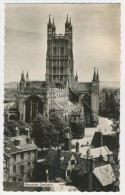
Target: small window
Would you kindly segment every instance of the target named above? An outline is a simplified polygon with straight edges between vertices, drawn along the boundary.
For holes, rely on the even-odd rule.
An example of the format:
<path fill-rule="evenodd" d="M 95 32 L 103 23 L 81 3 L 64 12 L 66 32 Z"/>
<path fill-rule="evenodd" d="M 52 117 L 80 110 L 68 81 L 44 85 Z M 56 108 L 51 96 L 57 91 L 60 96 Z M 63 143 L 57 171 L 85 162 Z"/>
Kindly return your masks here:
<path fill-rule="evenodd" d="M 20 177 L 19 182 L 22 182 L 22 178 L 21 179 Z"/>
<path fill-rule="evenodd" d="M 65 54 L 64 53 L 64 49 L 65 48 L 61 47 L 61 55 Z"/>
<path fill-rule="evenodd" d="M 74 165 L 75 164 L 75 160 L 71 160 L 71 165 Z"/>
<path fill-rule="evenodd" d="M 35 162 L 32 162 L 32 168 L 34 168 Z"/>
<path fill-rule="evenodd" d="M 70 174 L 70 170 L 67 170 L 67 176 L 71 175 Z"/>
<path fill-rule="evenodd" d="M 28 166 L 30 167 L 31 163 L 32 162 L 28 162 Z"/>
<path fill-rule="evenodd" d="M 13 181 L 14 182 L 16 182 L 16 178 L 14 176 Z"/>
<path fill-rule="evenodd" d="M 56 47 L 53 48 L 54 55 L 56 55 Z"/>
<path fill-rule="evenodd" d="M 16 161 L 16 155 L 13 155 L 13 160 Z"/>
<path fill-rule="evenodd" d="M 16 166 L 13 166 L 13 172 L 16 172 Z"/>
<path fill-rule="evenodd" d="M 76 116 L 74 116 L 74 121 L 76 121 Z"/>
<path fill-rule="evenodd" d="M 27 181 L 30 181 L 30 173 L 28 173 L 27 176 Z"/>
<path fill-rule="evenodd" d="M 24 157 L 24 153 L 21 153 L 21 158 L 23 161 Z"/>
<path fill-rule="evenodd" d="M 22 164 L 20 168 L 20 173 L 23 174 L 24 174 L 24 166 Z"/>
<path fill-rule="evenodd" d="M 31 157 L 31 153 L 32 152 L 28 151 L 28 157 Z"/>

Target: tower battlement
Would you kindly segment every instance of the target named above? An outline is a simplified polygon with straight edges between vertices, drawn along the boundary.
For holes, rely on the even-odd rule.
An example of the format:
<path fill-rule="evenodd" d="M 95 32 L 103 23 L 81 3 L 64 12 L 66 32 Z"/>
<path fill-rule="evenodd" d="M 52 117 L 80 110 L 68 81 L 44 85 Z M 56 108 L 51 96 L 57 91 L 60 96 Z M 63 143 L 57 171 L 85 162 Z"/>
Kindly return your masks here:
<path fill-rule="evenodd" d="M 71 18 L 69 22 L 68 17 L 68 15 L 65 24 L 65 34 L 56 34 L 56 28 L 55 23 L 53 18 L 53 22 L 51 22 L 51 18 L 49 15 L 49 21 L 47 25 L 47 45 L 46 64 L 46 82 L 47 82 L 52 85 L 55 85 L 55 87 L 59 86 L 58 83 L 63 88 L 69 87 L 70 83 L 73 82 L 74 78 L 74 66 L 73 53 L 72 34 L 72 29 Z"/>

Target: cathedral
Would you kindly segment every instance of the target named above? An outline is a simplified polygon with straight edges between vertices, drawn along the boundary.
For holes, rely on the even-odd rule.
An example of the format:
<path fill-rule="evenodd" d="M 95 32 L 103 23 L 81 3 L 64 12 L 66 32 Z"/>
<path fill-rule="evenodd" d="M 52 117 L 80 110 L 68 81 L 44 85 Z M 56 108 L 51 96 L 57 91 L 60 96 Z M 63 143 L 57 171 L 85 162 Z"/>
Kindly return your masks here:
<path fill-rule="evenodd" d="M 56 34 L 56 26 L 53 18 L 52 22 L 50 15 L 47 27 L 47 41 L 46 64 L 46 70 L 45 81 L 30 81 L 28 71 L 26 75 L 22 72 L 20 81 L 17 87 L 17 95 L 16 104 L 17 106 L 19 119 L 24 121 L 28 123 L 32 123 L 37 114 L 40 113 L 46 117 L 49 117 L 49 115 L 55 113 L 59 115 L 71 128 L 74 137 L 78 137 L 79 138 L 83 137 L 84 132 L 83 131 L 84 127 L 96 127 L 98 123 L 99 105 L 99 75 L 98 70 L 94 69 L 93 77 L 91 82 L 78 82 L 78 74 L 74 75 L 73 45 L 73 28 L 71 18 L 69 19 L 67 14 L 65 25 L 65 34 Z M 11 116 L 13 113 L 11 111 Z"/>

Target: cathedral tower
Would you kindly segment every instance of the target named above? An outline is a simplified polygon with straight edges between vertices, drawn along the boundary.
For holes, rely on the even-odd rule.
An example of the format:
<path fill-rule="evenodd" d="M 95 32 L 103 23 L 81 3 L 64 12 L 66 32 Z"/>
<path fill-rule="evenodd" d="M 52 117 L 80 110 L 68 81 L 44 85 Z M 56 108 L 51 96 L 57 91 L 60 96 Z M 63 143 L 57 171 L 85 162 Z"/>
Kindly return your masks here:
<path fill-rule="evenodd" d="M 97 68 L 97 73 L 94 67 L 93 81 L 92 79 L 92 86 L 91 91 L 92 89 L 91 96 L 91 125 L 95 127 L 95 125 L 96 127 L 98 123 L 99 109 L 99 75 L 98 70 Z"/>
<path fill-rule="evenodd" d="M 67 18 L 65 24 L 65 34 L 61 34 L 57 35 L 56 32 L 56 28 L 54 20 L 54 18 L 52 23 L 51 19 L 49 15 L 49 21 L 47 25 L 47 45 L 46 64 L 46 82 L 55 86 L 56 87 L 63 88 L 68 87 L 73 80 L 74 76 L 74 68 L 73 53 L 72 34 L 72 30 L 71 17 L 69 21 L 67 14 Z"/>

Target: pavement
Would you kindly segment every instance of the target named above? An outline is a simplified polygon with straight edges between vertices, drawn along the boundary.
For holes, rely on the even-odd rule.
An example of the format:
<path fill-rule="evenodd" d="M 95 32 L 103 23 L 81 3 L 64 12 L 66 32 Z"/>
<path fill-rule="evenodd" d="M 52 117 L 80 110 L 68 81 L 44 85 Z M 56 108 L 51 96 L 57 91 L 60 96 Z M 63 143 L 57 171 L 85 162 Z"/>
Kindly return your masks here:
<path fill-rule="evenodd" d="M 88 146 L 92 145 L 91 144 L 91 142 L 95 132 L 98 131 L 100 131 L 104 134 L 110 134 L 114 133 L 112 130 L 112 120 L 111 120 L 107 118 L 99 117 L 99 123 L 97 127 L 91 128 L 85 128 L 85 134 L 83 138 L 81 139 L 72 139 L 72 145 L 76 146 L 76 142 L 78 141 L 81 148 L 81 145 Z"/>

